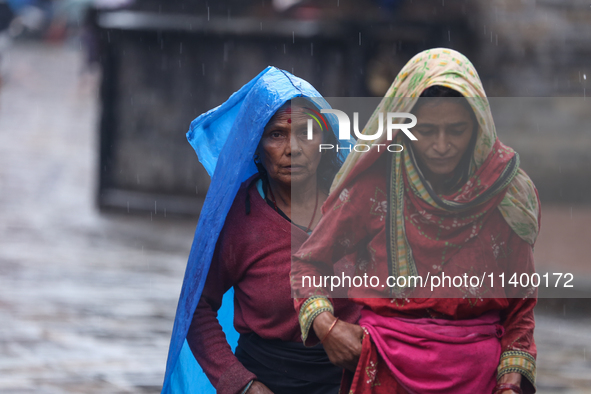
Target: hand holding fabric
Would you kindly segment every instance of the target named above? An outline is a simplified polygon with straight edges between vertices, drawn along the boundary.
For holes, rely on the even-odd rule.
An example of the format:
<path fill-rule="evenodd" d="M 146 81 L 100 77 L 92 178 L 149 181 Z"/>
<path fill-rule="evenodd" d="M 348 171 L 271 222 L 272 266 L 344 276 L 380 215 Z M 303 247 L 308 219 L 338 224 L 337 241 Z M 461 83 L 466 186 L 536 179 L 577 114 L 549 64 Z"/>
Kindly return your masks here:
<path fill-rule="evenodd" d="M 340 321 L 339 320 L 330 331 L 330 328 L 336 319 L 332 313 L 328 312 L 323 312 L 315 318 L 313 325 L 314 331 L 318 337 L 323 339 L 324 348 L 331 362 L 336 365 L 353 372 L 356 370 L 357 365 L 362 348 L 362 339 L 364 332 L 362 328 L 358 325 Z"/>

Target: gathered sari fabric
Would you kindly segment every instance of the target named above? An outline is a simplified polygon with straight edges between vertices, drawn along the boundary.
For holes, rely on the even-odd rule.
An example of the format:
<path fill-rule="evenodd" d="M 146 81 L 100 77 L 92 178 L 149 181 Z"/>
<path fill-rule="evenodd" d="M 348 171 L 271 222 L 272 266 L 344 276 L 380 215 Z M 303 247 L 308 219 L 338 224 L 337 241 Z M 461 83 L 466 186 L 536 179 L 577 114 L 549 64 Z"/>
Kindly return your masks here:
<path fill-rule="evenodd" d="M 446 394 L 459 393 L 490 393 L 496 383 L 495 369 L 501 353 L 499 338 L 505 333 L 498 312 L 489 312 L 475 319 L 463 320 L 449 320 L 425 318 L 417 319 L 409 319 L 381 316 L 369 310 L 364 310 L 359 323 L 366 331 L 360 363 L 354 378 L 349 377 L 345 379 L 344 387 L 351 383 L 349 390 L 353 394 L 380 393 L 380 389 L 373 389 L 384 385 L 385 392 L 394 385 L 397 392 Z M 466 364 L 466 360 L 482 360 Z"/>
<path fill-rule="evenodd" d="M 405 146 L 402 152 L 393 154 L 377 146 L 388 142 L 384 133 L 367 152 L 352 152 L 333 183 L 330 196 L 323 206 L 323 218 L 310 237 L 292 258 L 292 283 L 304 341 L 308 338 L 315 339 L 310 329 L 313 319 L 324 311 L 330 311 L 331 293 L 325 288 L 304 287 L 302 278 L 332 274 L 333 263 L 344 255 L 356 255 L 355 275 L 378 276 L 383 284 L 387 276 L 408 279 L 392 286 L 349 288 L 348 297 L 375 315 L 362 321 L 369 333 L 360 364 L 353 380 L 354 393 L 381 393 L 379 384 L 355 386 L 369 370 L 375 369 L 376 376 L 396 382 L 399 392 L 436 393 L 452 392 L 452 387 L 470 387 L 475 365 L 487 370 L 478 380 L 479 390 L 459 389 L 453 392 L 490 392 L 495 379 L 512 372 L 521 372 L 523 392 L 534 392 L 536 347 L 533 338 L 534 322 L 533 311 L 537 298 L 537 288 L 503 288 L 497 284 L 451 286 L 434 294 L 428 288 L 412 285 L 411 276 L 472 275 L 482 277 L 535 272 L 532 248 L 539 230 L 540 206 L 535 188 L 529 177 L 519 167 L 519 155 L 498 140 L 488 101 L 474 67 L 466 57 L 451 49 L 438 48 L 422 52 L 411 59 L 401 71 L 364 129 L 365 135 L 374 135 L 378 127 L 378 112 L 411 112 L 424 89 L 437 85 L 454 89 L 464 96 L 474 112 L 478 125 L 475 144 L 469 161 L 466 182 L 444 195 L 437 195 L 420 171 L 407 138 L 399 132 L 391 142 Z M 437 368 L 446 368 L 449 363 L 454 364 L 449 376 L 437 374 Z M 444 333 L 430 330 L 441 325 L 450 329 Z M 397 359 L 407 360 L 411 364 L 402 366 L 395 363 Z M 452 361 L 445 358 L 454 348 L 456 353 Z M 396 353 L 399 348 L 408 350 L 406 356 Z M 499 338 L 498 325 L 502 326 L 505 334 Z M 495 313 L 499 321 L 486 320 Z M 457 336 L 457 330 L 467 333 L 465 337 Z M 487 353 L 477 353 L 481 346 Z M 471 341 L 480 336 L 487 339 Z M 377 367 L 371 363 L 382 360 Z"/>

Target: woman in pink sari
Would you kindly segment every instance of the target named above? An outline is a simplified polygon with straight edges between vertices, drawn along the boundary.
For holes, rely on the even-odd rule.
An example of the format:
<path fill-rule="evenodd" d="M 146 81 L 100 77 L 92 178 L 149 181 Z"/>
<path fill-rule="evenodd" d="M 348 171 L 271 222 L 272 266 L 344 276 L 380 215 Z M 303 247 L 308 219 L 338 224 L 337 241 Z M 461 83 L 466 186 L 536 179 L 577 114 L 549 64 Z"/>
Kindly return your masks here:
<path fill-rule="evenodd" d="M 364 130 L 365 135 L 377 134 L 379 112 L 410 112 L 418 118 L 412 131 L 418 140 L 411 141 L 399 132 L 392 141 L 386 141 L 386 133 L 375 141 L 368 152 L 351 154 L 335 179 L 330 196 L 323 206 L 323 217 L 313 233 L 293 257 L 292 281 L 304 344 L 311 345 L 321 340 L 331 361 L 351 371 L 344 379 L 340 392 L 353 394 L 386 393 L 535 393 L 534 309 L 537 293 L 534 287 L 507 286 L 507 281 L 514 273 L 531 275 L 534 271 L 533 247 L 539 228 L 539 202 L 532 181 L 519 167 L 519 155 L 498 140 L 487 99 L 474 67 L 461 53 L 447 49 L 432 49 L 416 55 L 401 71 Z M 342 322 L 334 314 L 331 295 L 326 289 L 306 285 L 301 278 L 333 275 L 333 263 L 347 254 L 356 258 L 356 276 L 377 277 L 373 285 L 349 286 L 348 297 L 364 307 L 359 325 Z M 429 286 L 418 285 L 410 279 L 419 276 L 425 279 L 437 277 L 441 285 L 434 293 Z M 446 282 L 446 277 L 477 277 L 481 281 Z M 391 153 L 382 146 L 391 143 L 403 145 L 403 152 Z M 500 286 L 500 275 L 505 275 L 505 287 Z"/>

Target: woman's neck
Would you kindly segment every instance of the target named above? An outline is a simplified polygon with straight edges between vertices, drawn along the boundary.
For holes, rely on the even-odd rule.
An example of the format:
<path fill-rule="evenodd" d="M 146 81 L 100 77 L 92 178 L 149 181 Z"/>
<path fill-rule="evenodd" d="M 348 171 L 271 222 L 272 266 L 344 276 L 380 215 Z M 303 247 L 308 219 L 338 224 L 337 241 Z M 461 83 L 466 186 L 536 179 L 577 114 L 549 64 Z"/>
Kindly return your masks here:
<path fill-rule="evenodd" d="M 272 200 L 274 196 L 274 203 L 294 222 L 300 224 L 311 220 L 308 216 L 312 216 L 312 211 L 326 199 L 325 193 L 321 193 L 318 189 L 317 179 L 315 176 L 304 182 L 296 184 L 283 184 L 278 182 L 274 182 L 273 179 L 269 178 L 269 186 Z"/>
<path fill-rule="evenodd" d="M 429 182 L 434 192 L 438 195 L 442 195 L 447 193 L 448 191 L 446 187 L 446 182 L 454 175 L 442 174 L 436 174 L 430 171 L 427 166 L 422 164 L 419 159 L 417 162 L 419 168 L 423 175 L 425 180 Z"/>
<path fill-rule="evenodd" d="M 429 176 L 431 177 L 426 176 L 425 178 L 430 184 L 432 188 L 437 195 L 440 195 L 445 194 L 446 190 L 445 186 L 445 182 L 446 178 L 442 176 Z"/>
<path fill-rule="evenodd" d="M 289 206 L 293 204 L 301 205 L 315 198 L 317 191 L 317 181 L 316 177 L 312 177 L 304 182 L 296 184 L 287 184 L 276 182 L 273 179 L 269 178 L 269 186 L 278 204 Z"/>

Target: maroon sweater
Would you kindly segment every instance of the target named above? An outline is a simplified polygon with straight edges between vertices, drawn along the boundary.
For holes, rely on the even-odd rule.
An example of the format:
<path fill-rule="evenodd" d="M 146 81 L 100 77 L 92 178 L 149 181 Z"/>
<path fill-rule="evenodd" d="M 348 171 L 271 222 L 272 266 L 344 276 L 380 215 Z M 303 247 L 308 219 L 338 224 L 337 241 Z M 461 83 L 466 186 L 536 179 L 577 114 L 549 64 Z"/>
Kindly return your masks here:
<path fill-rule="evenodd" d="M 250 189 L 251 212 L 246 216 L 245 203 L 248 180 L 241 186 L 230 210 L 219 238 L 202 295 L 195 312 L 187 337 L 188 344 L 200 365 L 219 394 L 237 394 L 248 382 L 256 377 L 243 366 L 233 354 L 217 319 L 217 311 L 220 307 L 224 293 L 233 286 L 235 291 L 234 306 L 234 326 L 240 334 L 253 332 L 265 339 L 278 339 L 291 342 L 301 342 L 301 332 L 291 293 L 290 280 L 291 256 L 308 237 L 304 231 L 294 226 L 273 209 L 262 199 L 255 186 Z M 352 323 L 356 322 L 359 316 L 360 307 L 345 300 L 335 300 L 335 313 L 342 320 Z"/>

